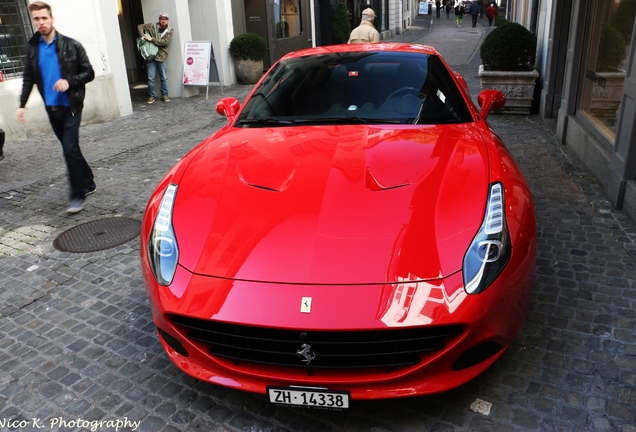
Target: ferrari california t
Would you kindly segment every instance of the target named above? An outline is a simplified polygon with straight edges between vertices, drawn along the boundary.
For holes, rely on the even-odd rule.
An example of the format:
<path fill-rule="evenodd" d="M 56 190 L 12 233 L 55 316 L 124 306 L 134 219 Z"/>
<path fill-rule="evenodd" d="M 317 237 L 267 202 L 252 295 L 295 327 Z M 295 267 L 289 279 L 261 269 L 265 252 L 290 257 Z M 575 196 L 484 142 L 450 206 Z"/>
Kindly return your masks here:
<path fill-rule="evenodd" d="M 141 236 L 141 266 L 158 336 L 168 356 L 183 372 L 208 383 L 264 394 L 273 404 L 345 409 L 355 400 L 402 397 L 442 392 L 471 380 L 490 366 L 512 342 L 525 321 L 535 262 L 536 232 L 532 197 L 527 183 L 508 150 L 486 121 L 489 112 L 506 104 L 504 95 L 496 90 L 481 91 L 476 108 L 463 77 L 453 71 L 433 48 L 407 44 L 382 43 L 318 47 L 291 53 L 279 60 L 260 80 L 242 104 L 232 97 L 219 100 L 215 110 L 228 119 L 228 124 L 196 146 L 169 171 L 150 198 L 144 215 Z"/>

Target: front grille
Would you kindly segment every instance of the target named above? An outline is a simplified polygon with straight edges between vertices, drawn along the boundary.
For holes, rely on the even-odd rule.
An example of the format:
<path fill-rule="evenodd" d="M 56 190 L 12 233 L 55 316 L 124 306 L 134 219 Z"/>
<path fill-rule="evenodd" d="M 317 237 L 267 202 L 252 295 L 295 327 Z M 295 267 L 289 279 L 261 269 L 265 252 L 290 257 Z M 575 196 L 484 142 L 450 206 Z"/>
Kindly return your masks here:
<path fill-rule="evenodd" d="M 210 354 L 230 359 L 237 364 L 244 361 L 265 364 L 296 367 L 327 368 L 392 368 L 414 365 L 420 362 L 420 355 L 440 350 L 446 347 L 448 338 L 461 334 L 463 329 L 460 325 L 364 331 L 317 331 L 285 330 L 229 324 L 180 316 L 173 316 L 169 318 L 190 340 L 205 344 Z"/>

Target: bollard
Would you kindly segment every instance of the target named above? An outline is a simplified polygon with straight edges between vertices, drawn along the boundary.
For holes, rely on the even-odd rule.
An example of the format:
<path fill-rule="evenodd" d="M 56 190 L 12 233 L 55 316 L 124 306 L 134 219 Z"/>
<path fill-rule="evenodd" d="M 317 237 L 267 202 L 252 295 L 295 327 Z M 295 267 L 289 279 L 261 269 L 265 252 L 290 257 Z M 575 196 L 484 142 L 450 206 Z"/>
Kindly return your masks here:
<path fill-rule="evenodd" d="M 4 159 L 3 148 L 5 140 L 5 131 L 1 129 L 0 130 L 0 160 Z"/>

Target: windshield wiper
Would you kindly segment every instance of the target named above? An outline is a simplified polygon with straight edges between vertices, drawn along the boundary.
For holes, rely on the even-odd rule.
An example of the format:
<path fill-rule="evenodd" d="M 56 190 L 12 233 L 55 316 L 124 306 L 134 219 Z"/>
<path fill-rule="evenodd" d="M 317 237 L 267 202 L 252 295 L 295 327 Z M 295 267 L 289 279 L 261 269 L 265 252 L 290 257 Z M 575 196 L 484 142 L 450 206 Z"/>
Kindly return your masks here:
<path fill-rule="evenodd" d="M 255 124 L 266 125 L 270 124 L 279 125 L 290 125 L 294 122 L 286 120 L 281 120 L 269 118 L 256 118 L 252 119 L 244 119 L 240 120 L 235 124 L 242 125 Z"/>
<path fill-rule="evenodd" d="M 317 118 L 311 119 L 295 119 L 293 123 L 314 123 L 347 124 L 399 124 L 402 122 L 399 120 L 386 119 L 370 118 L 364 118 L 353 116 L 348 116 L 344 117 Z"/>

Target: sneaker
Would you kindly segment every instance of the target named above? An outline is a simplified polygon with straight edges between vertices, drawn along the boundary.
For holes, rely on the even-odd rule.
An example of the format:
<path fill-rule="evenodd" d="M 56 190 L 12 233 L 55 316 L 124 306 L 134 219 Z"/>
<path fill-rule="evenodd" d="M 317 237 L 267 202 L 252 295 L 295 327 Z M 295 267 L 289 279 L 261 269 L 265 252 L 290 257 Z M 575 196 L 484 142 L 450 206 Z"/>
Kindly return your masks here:
<path fill-rule="evenodd" d="M 155 102 L 155 98 L 151 97 L 149 97 L 147 101 L 148 104 L 151 104 Z"/>
<path fill-rule="evenodd" d="M 163 98 L 163 102 L 167 102 L 166 103 L 170 101 L 169 97 L 166 95 L 164 95 Z"/>
<path fill-rule="evenodd" d="M 96 189 L 96 186 L 92 188 L 87 190 L 84 194 L 85 198 L 86 197 L 94 193 L 95 193 Z"/>
<path fill-rule="evenodd" d="M 76 213 L 80 212 L 83 208 L 83 206 L 84 200 L 80 199 L 73 199 L 67 211 L 67 213 Z"/>
<path fill-rule="evenodd" d="M 0 156 L 0 161 L 4 160 L 6 156 L 3 154 L 1 155 Z"/>

